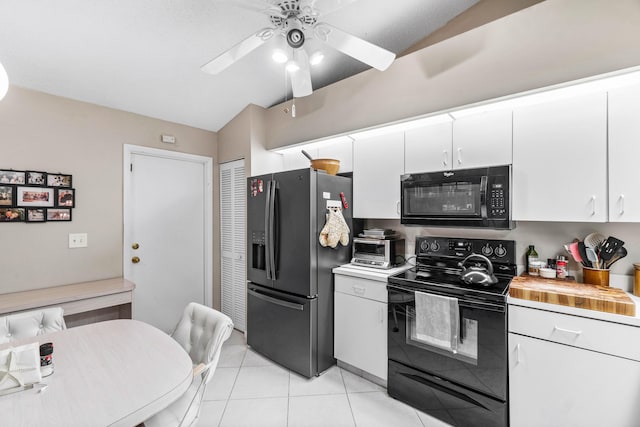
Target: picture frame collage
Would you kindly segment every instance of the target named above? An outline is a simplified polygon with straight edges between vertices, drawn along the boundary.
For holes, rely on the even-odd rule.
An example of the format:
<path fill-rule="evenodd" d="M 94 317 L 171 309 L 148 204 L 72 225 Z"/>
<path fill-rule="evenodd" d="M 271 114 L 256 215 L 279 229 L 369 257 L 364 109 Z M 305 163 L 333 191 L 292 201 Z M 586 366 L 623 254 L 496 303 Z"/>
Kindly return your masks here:
<path fill-rule="evenodd" d="M 0 169 L 0 222 L 20 222 L 39 223 L 53 221 L 72 221 L 72 209 L 75 208 L 75 190 L 72 185 L 72 175 L 60 173 L 51 173 L 39 171 L 24 171 L 9 169 Z"/>

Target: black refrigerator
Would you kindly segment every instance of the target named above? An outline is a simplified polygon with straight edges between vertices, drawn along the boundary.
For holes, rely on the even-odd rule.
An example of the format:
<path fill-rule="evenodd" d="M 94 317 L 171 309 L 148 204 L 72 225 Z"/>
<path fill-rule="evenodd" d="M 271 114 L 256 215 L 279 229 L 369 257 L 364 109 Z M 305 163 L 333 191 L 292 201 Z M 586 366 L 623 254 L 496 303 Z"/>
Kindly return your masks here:
<path fill-rule="evenodd" d="M 309 378 L 322 372 L 334 364 L 333 347 L 333 281 L 332 268 L 350 262 L 352 233 L 347 246 L 339 244 L 334 248 L 321 246 L 318 236 L 325 225 L 328 208 L 338 205 L 348 226 L 352 231 L 351 202 L 352 187 L 351 178 L 331 175 L 309 168 L 247 178 L 247 327 L 248 345 L 255 351 L 291 370 Z"/>

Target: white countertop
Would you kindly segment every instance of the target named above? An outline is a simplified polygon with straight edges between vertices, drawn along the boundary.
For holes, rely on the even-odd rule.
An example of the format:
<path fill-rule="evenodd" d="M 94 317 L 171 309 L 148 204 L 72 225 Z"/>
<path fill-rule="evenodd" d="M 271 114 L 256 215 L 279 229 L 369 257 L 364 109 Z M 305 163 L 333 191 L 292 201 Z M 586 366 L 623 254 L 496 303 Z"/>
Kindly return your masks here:
<path fill-rule="evenodd" d="M 338 274 L 355 277 L 379 281 L 386 282 L 388 277 L 395 274 L 410 269 L 414 265 L 406 263 L 407 264 L 389 269 L 379 269 L 354 265 L 352 264 L 347 264 L 337 267 L 332 270 L 334 274 Z"/>
<path fill-rule="evenodd" d="M 583 317 L 595 319 L 633 326 L 640 327 L 640 298 L 628 292 L 626 292 L 636 305 L 636 316 L 631 316 L 616 314 L 592 310 L 547 303 L 527 300 L 508 296 L 507 301 L 508 305 L 513 305 L 549 311 Z"/>

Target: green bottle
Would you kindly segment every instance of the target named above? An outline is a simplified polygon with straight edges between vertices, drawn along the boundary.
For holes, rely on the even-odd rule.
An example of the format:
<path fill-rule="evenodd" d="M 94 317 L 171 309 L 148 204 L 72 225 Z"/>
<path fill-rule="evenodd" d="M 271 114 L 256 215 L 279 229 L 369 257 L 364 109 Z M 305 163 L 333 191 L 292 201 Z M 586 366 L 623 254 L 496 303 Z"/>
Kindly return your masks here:
<path fill-rule="evenodd" d="M 537 261 L 538 261 L 538 254 L 535 249 L 534 245 L 529 245 L 529 248 L 526 254 L 526 271 L 530 273 L 530 266 L 532 262 Z"/>

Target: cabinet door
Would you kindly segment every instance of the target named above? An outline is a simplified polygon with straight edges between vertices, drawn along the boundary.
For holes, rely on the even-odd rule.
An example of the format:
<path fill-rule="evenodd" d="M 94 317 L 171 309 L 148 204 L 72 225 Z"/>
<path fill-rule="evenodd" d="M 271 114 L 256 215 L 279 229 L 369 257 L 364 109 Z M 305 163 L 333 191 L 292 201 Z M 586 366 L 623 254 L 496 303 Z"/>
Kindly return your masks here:
<path fill-rule="evenodd" d="M 338 159 L 340 162 L 340 166 L 339 173 L 353 172 L 353 160 L 352 143 L 350 140 L 344 142 L 334 143 L 319 146 L 317 151 L 318 155 L 318 158 L 329 158 Z"/>
<path fill-rule="evenodd" d="M 456 119 L 453 123 L 453 169 L 457 169 L 504 165 L 512 164 L 512 110 L 500 110 L 476 114 Z"/>
<path fill-rule="evenodd" d="M 387 377 L 387 304 L 341 293 L 336 291 L 334 305 L 334 357 L 355 367 L 361 369 L 386 381 Z"/>
<path fill-rule="evenodd" d="M 607 207 L 607 110 L 606 93 L 594 93 L 518 108 L 513 112 L 513 182 L 512 199 L 514 220 L 581 222 L 605 222 L 608 216 Z"/>
<path fill-rule="evenodd" d="M 405 131 L 405 173 L 417 173 L 450 170 L 452 166 L 452 122 L 447 123 L 439 123 Z"/>
<path fill-rule="evenodd" d="M 607 426 L 626 427 L 637 426 L 640 419 L 640 406 L 637 402 L 640 398 L 640 363 L 638 362 L 564 345 L 509 333 L 509 385 L 510 427 L 560 426 L 567 427 Z"/>
<path fill-rule="evenodd" d="M 613 90 L 609 92 L 609 218 L 610 222 L 640 222 L 640 187 L 637 183 L 638 179 L 633 176 L 637 174 L 638 160 L 640 156 L 640 86 L 636 86 Z"/>
<path fill-rule="evenodd" d="M 354 155 L 353 162 L 354 218 L 369 218 L 396 219 L 400 218 L 400 178 L 404 171 L 404 132 L 392 133 L 353 141 L 353 151 Z"/>

